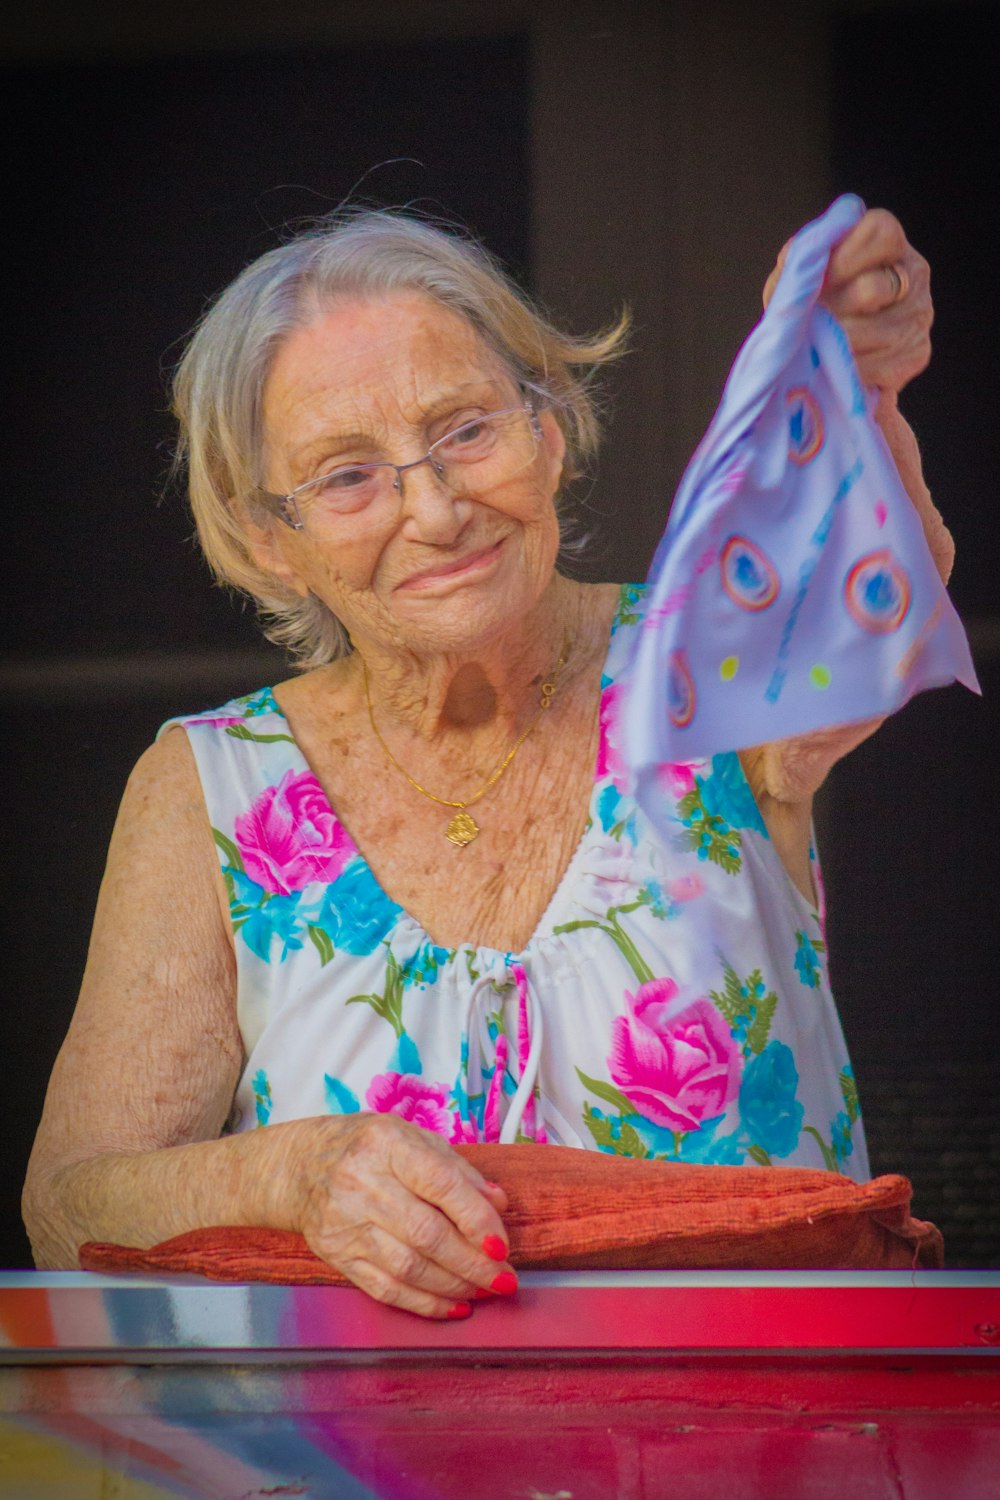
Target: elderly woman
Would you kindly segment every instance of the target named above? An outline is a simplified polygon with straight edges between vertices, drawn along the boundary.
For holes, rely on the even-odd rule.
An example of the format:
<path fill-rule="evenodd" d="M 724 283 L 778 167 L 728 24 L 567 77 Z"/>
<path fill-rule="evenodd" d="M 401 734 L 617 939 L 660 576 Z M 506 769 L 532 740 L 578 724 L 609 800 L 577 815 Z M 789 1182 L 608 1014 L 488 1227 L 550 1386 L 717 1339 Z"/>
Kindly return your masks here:
<path fill-rule="evenodd" d="M 619 350 L 622 328 L 589 342 L 557 333 L 474 245 L 407 216 L 365 212 L 294 239 L 251 265 L 210 309 L 180 366 L 175 395 L 199 536 L 216 574 L 252 595 L 304 670 L 292 680 L 167 726 L 130 778 L 111 847 L 82 994 L 52 1080 L 25 1191 L 26 1216 L 40 1266 L 71 1267 L 86 1239 L 147 1246 L 191 1227 L 258 1224 L 301 1230 L 314 1250 L 376 1298 L 430 1317 L 465 1316 L 475 1296 L 514 1289 L 503 1222 L 505 1195 L 451 1148 L 456 1142 L 529 1140 L 702 1162 L 775 1161 L 868 1173 L 855 1093 L 826 974 L 810 843 L 811 798 L 831 764 L 875 726 L 856 726 L 672 769 L 681 840 L 661 841 L 623 786 L 614 711 L 639 591 L 572 582 L 557 570 L 562 491 L 592 456 L 597 433 L 588 377 Z M 929 359 L 929 272 L 890 214 L 870 211 L 836 249 L 824 297 L 850 337 L 865 382 L 882 390 L 878 416 L 944 574 L 951 556 L 894 397 Z M 712 953 L 692 939 L 707 914 L 718 940 Z M 705 858 L 704 838 L 722 838 L 719 858 Z"/>

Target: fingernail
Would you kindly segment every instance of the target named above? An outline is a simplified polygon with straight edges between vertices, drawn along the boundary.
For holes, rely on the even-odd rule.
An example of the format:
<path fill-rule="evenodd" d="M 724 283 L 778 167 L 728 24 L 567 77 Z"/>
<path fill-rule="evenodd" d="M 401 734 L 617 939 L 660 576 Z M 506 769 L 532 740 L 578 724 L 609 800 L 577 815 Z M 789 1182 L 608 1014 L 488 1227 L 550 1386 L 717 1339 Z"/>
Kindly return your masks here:
<path fill-rule="evenodd" d="M 465 1319 L 471 1316 L 472 1308 L 469 1302 L 462 1301 L 454 1304 L 448 1311 L 446 1317 L 451 1320 L 458 1320 Z"/>
<path fill-rule="evenodd" d="M 488 1188 L 497 1191 L 503 1191 L 499 1184 L 488 1180 L 486 1180 L 484 1185 Z"/>
<path fill-rule="evenodd" d="M 507 1258 L 508 1250 L 506 1245 L 499 1235 L 490 1234 L 483 1239 L 481 1248 L 488 1257 L 497 1261 L 502 1261 Z"/>
<path fill-rule="evenodd" d="M 494 1294 L 489 1288 L 476 1287 L 472 1295 L 474 1300 L 481 1300 L 493 1298 Z"/>
<path fill-rule="evenodd" d="M 518 1279 L 516 1273 L 508 1270 L 498 1274 L 491 1283 L 492 1291 L 497 1294 L 511 1294 L 518 1289 Z"/>

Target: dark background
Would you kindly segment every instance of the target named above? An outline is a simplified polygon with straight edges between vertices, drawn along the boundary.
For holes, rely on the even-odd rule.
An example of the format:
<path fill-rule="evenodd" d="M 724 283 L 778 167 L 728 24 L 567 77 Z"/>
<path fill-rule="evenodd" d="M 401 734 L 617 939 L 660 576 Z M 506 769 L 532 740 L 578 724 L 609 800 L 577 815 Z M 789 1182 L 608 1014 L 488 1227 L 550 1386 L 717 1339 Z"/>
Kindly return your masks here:
<path fill-rule="evenodd" d="M 69 1022 L 114 811 L 129 767 L 167 715 L 199 708 L 283 674 L 280 656 L 262 647 L 251 612 L 209 583 L 180 497 L 164 492 L 171 436 L 165 379 L 206 299 L 289 226 L 353 198 L 420 205 L 470 226 L 558 316 L 580 330 L 609 320 L 624 299 L 636 312 L 635 352 L 614 379 L 606 459 L 586 502 L 594 536 L 588 577 L 642 577 L 685 460 L 711 416 L 729 362 L 759 311 L 759 290 L 782 240 L 843 189 L 893 208 L 934 267 L 935 363 L 903 400 L 924 448 L 928 479 L 959 545 L 953 595 L 969 626 L 985 699 L 955 688 L 921 696 L 835 773 L 819 807 L 834 983 L 858 1074 L 874 1169 L 911 1175 L 917 1212 L 943 1226 L 951 1265 L 1000 1266 L 996 732 L 1000 647 L 995 506 L 996 84 L 987 8 L 968 5 L 546 3 L 384 5 L 372 19 L 360 7 L 290 3 L 265 22 L 239 7 L 207 2 L 141 16 L 120 5 L 39 6 L 0 49 L 0 117 L 9 152 L 2 299 L 6 344 L 7 637 L 3 663 L 7 858 L 4 862 L 6 1127 L 0 1265 L 28 1263 L 16 1201 L 50 1066 Z"/>

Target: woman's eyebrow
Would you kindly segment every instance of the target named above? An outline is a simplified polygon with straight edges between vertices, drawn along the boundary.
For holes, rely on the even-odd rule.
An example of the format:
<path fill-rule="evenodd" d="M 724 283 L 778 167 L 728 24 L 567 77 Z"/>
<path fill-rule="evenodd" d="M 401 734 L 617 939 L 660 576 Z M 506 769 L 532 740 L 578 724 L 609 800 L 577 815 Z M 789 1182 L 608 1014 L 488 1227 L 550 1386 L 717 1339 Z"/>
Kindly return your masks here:
<path fill-rule="evenodd" d="M 332 430 L 308 438 L 300 447 L 288 453 L 288 460 L 294 473 L 309 462 L 313 457 L 325 452 L 334 458 L 339 450 L 359 449 L 382 449 L 384 441 L 372 432 L 359 429 Z M 450 407 L 458 406 L 469 400 L 470 395 L 487 395 L 495 399 L 506 399 L 502 394 L 502 381 L 500 377 L 485 376 L 448 387 L 421 399 L 421 421 L 432 421 Z"/>

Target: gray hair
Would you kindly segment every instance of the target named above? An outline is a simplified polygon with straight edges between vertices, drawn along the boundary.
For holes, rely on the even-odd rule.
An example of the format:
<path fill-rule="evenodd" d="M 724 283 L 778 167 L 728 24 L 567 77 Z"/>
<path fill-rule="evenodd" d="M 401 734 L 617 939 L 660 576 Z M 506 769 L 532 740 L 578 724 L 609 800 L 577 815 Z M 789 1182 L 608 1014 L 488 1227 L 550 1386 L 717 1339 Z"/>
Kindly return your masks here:
<path fill-rule="evenodd" d="M 326 664 L 350 649 L 345 630 L 326 605 L 312 594 L 304 599 L 255 562 L 241 518 L 253 509 L 254 493 L 262 482 L 262 397 L 279 346 L 298 328 L 313 322 L 325 306 L 346 296 L 376 297 L 399 291 L 420 291 L 467 320 L 519 385 L 552 410 L 567 442 L 562 484 L 579 477 L 596 454 L 600 426 L 590 378 L 623 351 L 629 316 L 624 312 L 616 325 L 590 339 L 563 334 L 531 304 L 483 247 L 462 235 L 406 213 L 386 210 L 341 210 L 254 261 L 211 305 L 199 324 L 175 373 L 172 408 L 181 426 L 174 471 L 185 470 L 200 546 L 217 579 L 250 595 L 257 602 L 267 637 L 287 650 L 302 670 Z M 565 504 L 558 505 L 565 540 Z"/>

